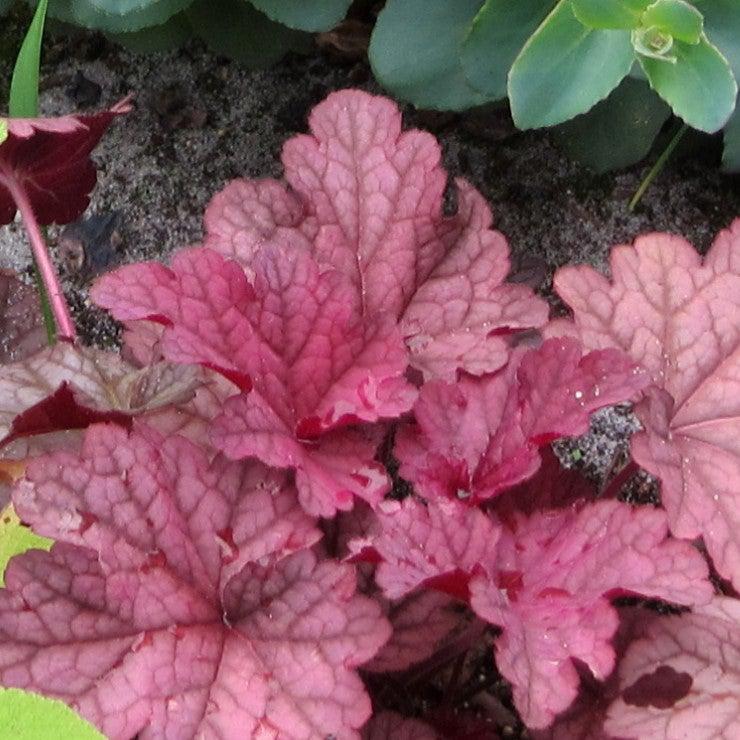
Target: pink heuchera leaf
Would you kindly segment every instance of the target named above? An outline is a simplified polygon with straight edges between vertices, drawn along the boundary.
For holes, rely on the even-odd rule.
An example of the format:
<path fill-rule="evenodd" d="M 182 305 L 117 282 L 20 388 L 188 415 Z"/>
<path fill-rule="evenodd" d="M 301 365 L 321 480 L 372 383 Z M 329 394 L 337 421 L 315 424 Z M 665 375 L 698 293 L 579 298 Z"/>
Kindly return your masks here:
<path fill-rule="evenodd" d="M 10 223 L 16 215 L 16 205 L 10 190 L 21 187 L 28 196 L 39 224 L 70 223 L 83 212 L 89 203 L 89 194 L 96 182 L 96 170 L 90 158 L 91 153 L 115 117 L 130 111 L 131 107 L 128 97 L 105 111 L 91 115 L 72 115 L 54 118 L 39 118 L 29 119 L 15 118 L 1 119 L 7 124 L 8 136 L 0 145 L 0 225 Z"/>
<path fill-rule="evenodd" d="M 311 135 L 297 136 L 285 143 L 282 157 L 290 190 L 273 180 L 231 182 L 210 204 L 205 215 L 206 245 L 241 261 L 248 267 L 263 246 L 276 243 L 311 252 L 317 260 L 343 272 L 354 286 L 366 316 L 388 311 L 398 320 L 412 354 L 412 363 L 428 376 L 452 378 L 458 367 L 475 374 L 496 371 L 509 357 L 505 334 L 546 323 L 548 306 L 525 286 L 503 283 L 510 266 L 505 238 L 491 227 L 491 214 L 481 195 L 465 181 L 458 181 L 458 214 L 446 219 L 441 211 L 446 174 L 440 165 L 440 147 L 432 135 L 416 130 L 401 133 L 401 113 L 392 101 L 354 89 L 334 93 L 314 109 L 309 120 Z"/>
<path fill-rule="evenodd" d="M 471 606 L 480 617 L 504 629 L 496 644 L 496 660 L 499 670 L 513 685 L 514 701 L 526 725 L 539 729 L 550 725 L 556 715 L 568 707 L 578 694 L 579 677 L 572 659 L 581 660 L 599 680 L 606 678 L 614 667 L 615 655 L 610 641 L 618 626 L 618 615 L 608 600 L 615 595 L 637 594 L 685 605 L 706 604 L 713 594 L 705 561 L 689 543 L 669 540 L 665 513 L 659 510 L 633 507 L 616 501 L 603 501 L 572 510 L 537 512 L 528 518 L 519 514 L 500 534 L 494 566 L 474 574 L 470 580 Z"/>
<path fill-rule="evenodd" d="M 255 456 L 270 465 L 296 469 L 300 499 L 309 513 L 330 517 L 337 509 L 349 509 L 356 494 L 375 504 L 390 487 L 382 466 L 372 462 L 378 439 L 362 430 L 344 428 L 350 425 L 396 416 L 410 408 L 417 392 L 403 378 L 408 359 L 401 337 L 389 317 L 362 318 L 354 292 L 340 272 L 330 269 L 322 272 L 310 256 L 298 250 L 270 248 L 256 257 L 253 287 L 240 266 L 208 249 L 184 250 L 175 257 L 171 270 L 158 264 L 130 265 L 104 277 L 94 289 L 95 300 L 121 320 L 154 319 L 168 324 L 161 341 L 162 352 L 172 361 L 198 363 L 218 370 L 250 393 L 230 399 L 213 428 L 214 442 L 232 458 Z"/>
<path fill-rule="evenodd" d="M 350 542 L 350 549 L 360 559 L 373 552 L 379 563 L 376 570 L 376 581 L 388 599 L 398 599 L 407 595 L 420 586 L 435 589 L 461 599 L 468 598 L 468 582 L 473 571 L 495 554 L 500 527 L 479 509 L 468 507 L 456 501 L 442 499 L 425 504 L 411 497 L 401 502 L 386 500 L 375 509 L 378 520 L 377 529 L 366 537 Z"/>
<path fill-rule="evenodd" d="M 740 735 L 740 600 L 720 597 L 707 606 L 695 609 L 693 613 L 653 620 L 646 629 L 643 638 L 632 643 L 619 667 L 619 697 L 609 708 L 605 728 L 610 734 L 643 740 L 671 740 L 678 737 L 700 740 L 733 740 Z"/>
<path fill-rule="evenodd" d="M 137 734 L 164 737 L 359 737 L 357 730 L 370 716 L 370 703 L 354 667 L 371 658 L 391 631 L 375 603 L 356 594 L 352 567 L 318 558 L 307 548 L 321 535 L 299 506 L 287 475 L 253 462 L 229 462 L 218 456 L 212 463 L 204 451 L 181 437 L 164 438 L 140 425 L 130 435 L 118 427 L 100 425 L 88 430 L 80 456 L 60 453 L 34 461 L 14 493 L 14 505 L 25 522 L 57 540 L 49 554 L 34 550 L 14 559 L 6 572 L 6 588 L 0 592 L 0 682 L 64 699 L 111 738 L 129 739 Z"/>
<path fill-rule="evenodd" d="M 679 237 L 659 233 L 638 238 L 633 246 L 619 246 L 612 251 L 612 283 L 589 267 L 563 268 L 555 278 L 555 287 L 574 312 L 574 321 L 587 348 L 621 347 L 648 370 L 658 388 L 635 410 L 646 431 L 633 438 L 632 454 L 637 462 L 662 480 L 662 501 L 669 514 L 672 533 L 685 539 L 702 536 L 719 572 L 740 588 L 740 321 L 740 219 L 720 234 L 703 260 L 690 244 Z"/>
<path fill-rule="evenodd" d="M 202 381 L 196 370 L 161 363 L 137 370 L 121 360 L 116 353 L 75 346 L 62 341 L 22 361 L 4 365 L 0 377 L 0 444 L 20 437 L 84 427 L 96 421 L 113 420 L 126 423 L 135 415 L 189 401 Z"/>
<path fill-rule="evenodd" d="M 441 496 L 465 498 L 475 502 L 489 498 L 533 475 L 541 462 L 537 447 L 557 437 L 580 434 L 588 430 L 589 414 L 600 407 L 629 399 L 645 386 L 647 379 L 623 354 L 614 350 L 602 350 L 581 357 L 580 345 L 571 338 L 548 339 L 539 349 L 514 354 L 510 363 L 497 373 L 483 378 L 464 377 L 453 384 L 435 380 L 425 384 L 414 408 L 415 423 L 402 427 L 397 436 L 395 453 L 401 464 L 400 474 L 415 485 L 419 493 L 432 498 Z"/>

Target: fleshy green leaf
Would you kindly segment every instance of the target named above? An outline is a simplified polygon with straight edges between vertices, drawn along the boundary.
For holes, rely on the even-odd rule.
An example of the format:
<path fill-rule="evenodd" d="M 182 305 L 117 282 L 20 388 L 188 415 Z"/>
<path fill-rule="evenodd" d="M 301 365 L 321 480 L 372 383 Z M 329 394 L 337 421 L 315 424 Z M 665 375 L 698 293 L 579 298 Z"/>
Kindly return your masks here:
<path fill-rule="evenodd" d="M 18 689 L 0 689 L 0 727 L 3 733 L 3 737 L 15 740 L 49 740 L 49 738 L 65 738 L 69 740 L 105 740 L 104 736 L 98 732 L 95 728 L 62 702 Z"/>
<path fill-rule="evenodd" d="M 264 68 L 276 62 L 302 38 L 302 34 L 272 21 L 244 0 L 227 0 L 219 5 L 218 12 L 214 12 L 212 0 L 196 0 L 187 9 L 186 14 L 195 32 L 202 37 L 215 53 L 227 56 L 251 68 Z"/>
<path fill-rule="evenodd" d="M 736 80 L 740 80 L 740 9 L 737 0 L 705 0 L 701 6 L 704 17 L 705 32 L 710 42 L 716 46 L 729 62 L 734 72 Z"/>
<path fill-rule="evenodd" d="M 599 103 L 590 111 L 564 124 L 556 130 L 556 137 L 559 143 L 571 157 L 585 164 L 598 173 L 629 166 L 641 160 L 647 155 L 658 132 L 671 113 L 667 105 L 652 91 L 647 83 L 627 76 L 607 99 Z"/>
<path fill-rule="evenodd" d="M 328 30 L 341 21 L 345 16 L 353 0 L 249 0 L 255 7 L 273 20 L 294 29 L 312 32 Z"/>
<path fill-rule="evenodd" d="M 38 115 L 38 87 L 41 44 L 47 8 L 47 0 L 41 0 L 36 9 L 33 19 L 24 39 L 18 55 L 12 77 L 9 99 L 9 112 L 12 117 L 32 118 Z"/>
<path fill-rule="evenodd" d="M 649 4 L 649 0 L 572 0 L 573 12 L 580 22 L 587 27 L 597 29 L 631 29 L 640 25 L 640 18 L 645 8 Z"/>
<path fill-rule="evenodd" d="M 738 89 L 728 62 L 717 49 L 703 36 L 701 41 L 694 45 L 678 41 L 674 42 L 671 53 L 676 58 L 674 62 L 642 56 L 638 57 L 652 87 L 671 107 L 676 115 L 692 127 L 710 133 L 716 132 L 724 126 L 734 109 Z"/>
<path fill-rule="evenodd" d="M 27 527 L 21 524 L 11 505 L 8 505 L 0 514 L 0 586 L 4 586 L 4 574 L 8 563 L 11 558 L 30 549 L 49 549 L 52 543 L 49 539 L 37 536 Z M 6 726 L 0 719 L 0 727 L 5 731 Z M 7 737 L 17 737 L 14 735 L 7 735 Z M 0 708 L 0 718 L 3 712 Z"/>
<path fill-rule="evenodd" d="M 125 47 L 137 53 L 148 53 L 169 51 L 177 48 L 193 35 L 193 31 L 184 13 L 180 13 L 172 17 L 163 24 L 149 27 L 136 31 L 114 34 L 108 34 L 110 38 Z"/>
<path fill-rule="evenodd" d="M 7 139 L 8 133 L 8 127 L 6 119 L 0 119 L 0 145 Z"/>
<path fill-rule="evenodd" d="M 508 0 L 487 0 L 476 16 L 462 46 L 461 59 L 466 78 L 472 86 L 494 100 L 507 97 L 507 77 L 510 67 L 526 41 L 546 17 L 553 5 L 552 0 L 519 0 L 513 3 Z"/>
<path fill-rule="evenodd" d="M 703 16 L 697 9 L 684 0 L 658 0 L 646 9 L 642 19 L 642 25 L 646 27 L 653 26 L 669 34 L 675 39 L 691 44 L 699 43 L 703 28 Z"/>
<path fill-rule="evenodd" d="M 482 4 L 481 0 L 389 0 L 378 18 L 372 37 L 369 52 L 370 61 L 376 77 L 393 94 L 420 107 L 444 110 L 460 110 L 486 102 L 490 99 L 472 87 L 466 78 L 460 58 L 460 46 Z"/>
<path fill-rule="evenodd" d="M 740 111 L 737 107 L 724 130 L 724 149 L 722 161 L 722 165 L 724 170 L 735 173 L 740 172 Z"/>
<path fill-rule="evenodd" d="M 633 51 L 628 30 L 597 30 L 585 28 L 575 17 L 569 0 L 562 0 L 527 42 L 511 68 L 508 87 L 512 114 L 516 124 L 520 129 L 535 128 L 558 124 L 587 111 L 611 92 L 628 73 L 633 62 Z"/>
<path fill-rule="evenodd" d="M 152 26 L 162 25 L 170 18 L 188 6 L 191 0 L 49 0 L 49 15 L 62 21 L 108 33 L 128 33 Z"/>

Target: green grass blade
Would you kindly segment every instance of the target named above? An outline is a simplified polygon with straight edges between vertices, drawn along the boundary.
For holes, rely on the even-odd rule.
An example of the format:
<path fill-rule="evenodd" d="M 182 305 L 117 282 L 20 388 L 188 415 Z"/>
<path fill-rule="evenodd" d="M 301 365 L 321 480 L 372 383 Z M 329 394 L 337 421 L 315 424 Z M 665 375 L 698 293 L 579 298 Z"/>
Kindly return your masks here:
<path fill-rule="evenodd" d="M 38 101 L 39 71 L 41 46 L 48 0 L 39 0 L 33 19 L 23 42 L 17 58 L 11 82 L 9 104 L 9 113 L 11 117 L 36 117 L 38 113 Z"/>

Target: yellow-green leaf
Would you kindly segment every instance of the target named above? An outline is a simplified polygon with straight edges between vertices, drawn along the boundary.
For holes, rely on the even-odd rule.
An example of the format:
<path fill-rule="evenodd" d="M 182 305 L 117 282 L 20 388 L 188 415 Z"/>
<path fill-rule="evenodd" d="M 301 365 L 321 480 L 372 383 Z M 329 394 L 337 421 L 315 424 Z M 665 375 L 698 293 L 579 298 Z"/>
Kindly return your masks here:
<path fill-rule="evenodd" d="M 12 505 L 8 505 L 0 514 L 0 586 L 4 586 L 4 573 L 10 559 L 14 556 L 30 549 L 43 549 L 48 550 L 52 544 L 52 540 L 38 536 L 21 523 L 13 509 Z M 0 728 L 5 727 L 0 721 Z M 17 737 L 14 735 L 7 735 L 7 737 Z"/>
<path fill-rule="evenodd" d="M 17 689 L 0 689 L 0 737 L 16 740 L 49 740 L 53 738 L 64 738 L 68 740 L 105 740 L 103 735 L 66 705 L 61 702 Z"/>

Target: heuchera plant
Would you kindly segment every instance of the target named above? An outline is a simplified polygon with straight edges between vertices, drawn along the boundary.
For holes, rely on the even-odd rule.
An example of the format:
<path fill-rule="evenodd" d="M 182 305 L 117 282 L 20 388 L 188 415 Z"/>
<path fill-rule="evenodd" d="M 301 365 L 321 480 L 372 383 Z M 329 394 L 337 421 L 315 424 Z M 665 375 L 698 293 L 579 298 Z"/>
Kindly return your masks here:
<path fill-rule="evenodd" d="M 390 101 L 355 90 L 331 94 L 310 116 L 311 133 L 285 143 L 286 182 L 238 180 L 226 186 L 206 210 L 204 244 L 177 252 L 170 264 L 131 264 L 99 279 L 92 297 L 126 324 L 124 360 L 67 344 L 8 365 L 0 391 L 4 444 L 23 445 L 25 473 L 11 492 L 17 516 L 54 545 L 13 557 L 0 592 L 0 683 L 62 699 L 110 737 L 410 738 L 493 737 L 505 707 L 461 711 L 460 684 L 467 672 L 496 669 L 510 683 L 517 716 L 538 736 L 567 737 L 572 728 L 590 727 L 594 737 L 670 738 L 674 712 L 680 713 L 683 734 L 705 738 L 707 726 L 731 733 L 739 722 L 738 601 L 729 586 L 716 595 L 706 557 L 691 540 L 702 534 L 714 568 L 736 585 L 739 567 L 731 527 L 738 487 L 736 414 L 740 224 L 722 233 L 704 261 L 679 238 L 655 234 L 614 252 L 612 284 L 589 268 L 565 268 L 555 285 L 575 316 L 548 322 L 546 304 L 524 286 L 507 284 L 508 248 L 480 194 L 460 180 L 457 215 L 441 213 L 445 176 L 435 139 L 418 131 L 402 132 L 400 113 Z M 633 439 L 634 459 L 661 478 L 665 508 L 632 505 L 562 469 L 548 443 L 586 431 L 592 411 L 633 400 L 645 430 Z M 427 712 L 389 690 L 413 676 L 444 684 L 449 700 Z M 682 608 L 668 617 L 640 605 L 624 608 L 623 598 L 661 600 Z M 708 470 L 706 449 L 713 449 L 716 470 Z M 78 414 L 65 424 L 63 402 Z"/>

